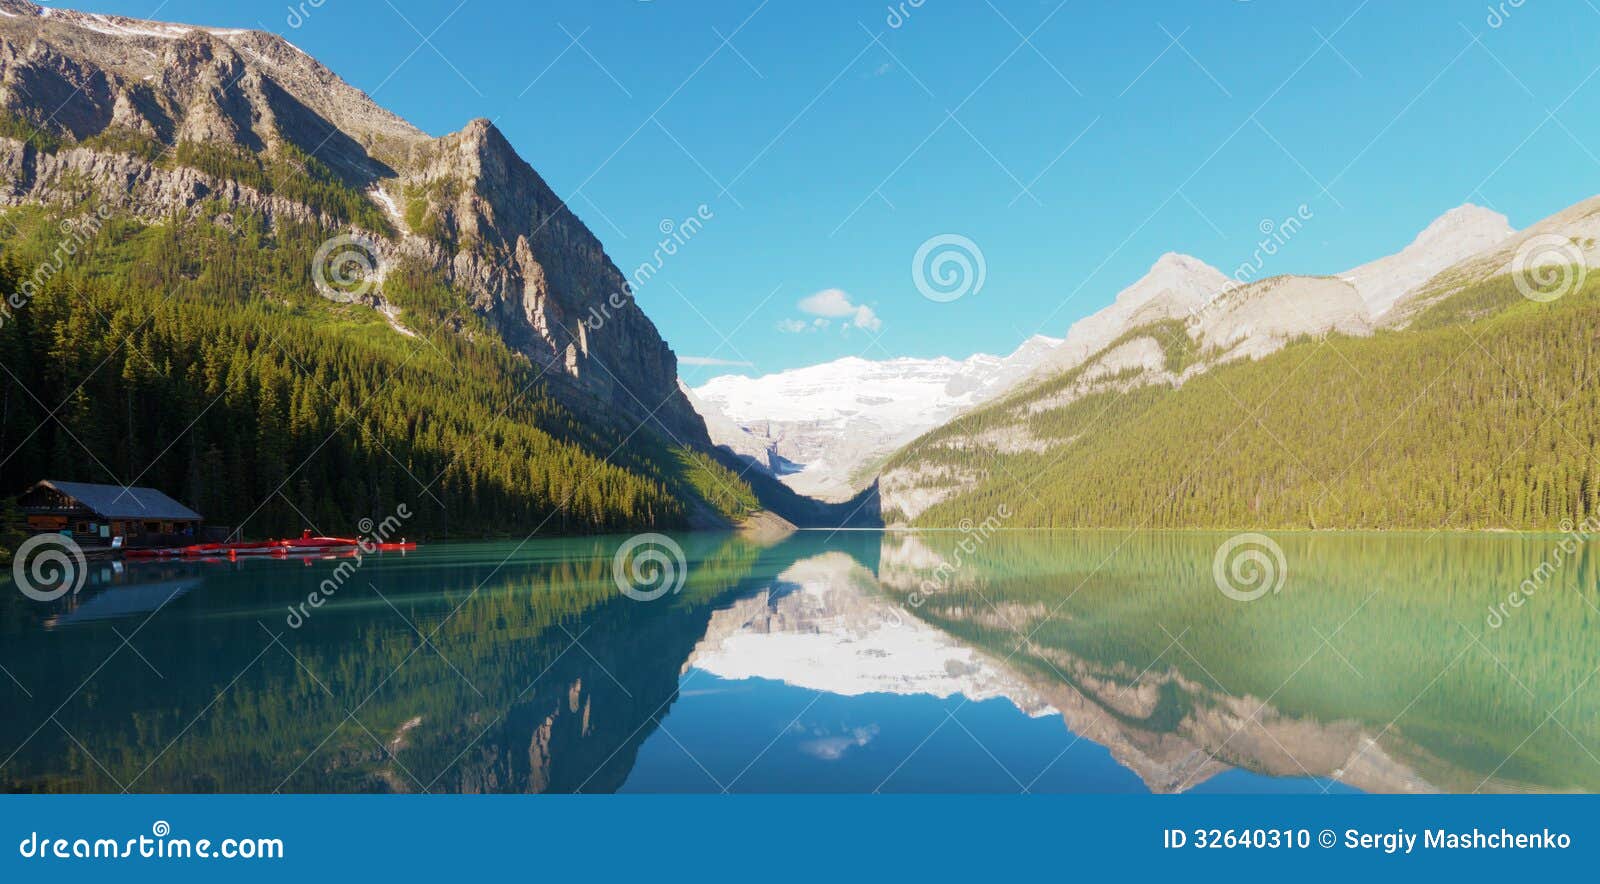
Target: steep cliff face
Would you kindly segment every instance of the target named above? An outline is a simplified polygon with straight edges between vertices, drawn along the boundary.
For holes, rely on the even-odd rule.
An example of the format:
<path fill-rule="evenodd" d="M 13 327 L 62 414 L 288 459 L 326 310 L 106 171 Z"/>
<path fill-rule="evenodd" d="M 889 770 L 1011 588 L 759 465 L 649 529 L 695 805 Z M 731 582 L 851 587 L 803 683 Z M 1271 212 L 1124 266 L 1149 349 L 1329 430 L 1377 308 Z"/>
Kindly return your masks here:
<path fill-rule="evenodd" d="M 398 182 L 379 182 L 386 198 L 403 207 L 404 252 L 424 251 L 462 289 L 473 293 L 475 309 L 490 319 L 510 343 L 552 369 L 549 374 L 602 401 L 611 411 L 644 420 L 649 415 L 680 442 L 706 442 L 705 426 L 678 388 L 676 358 L 651 321 L 635 303 L 624 278 L 598 240 L 489 121 L 474 120 L 461 131 L 413 148 Z"/>
<path fill-rule="evenodd" d="M 675 356 L 633 298 L 600 242 L 490 123 L 480 120 L 436 140 L 389 112 L 288 42 L 267 33 L 159 23 L 40 7 L 20 0 L 0 0 L 0 177 L 0 205 L 59 203 L 93 197 L 146 220 L 198 216 L 209 202 L 250 209 L 269 219 L 315 223 L 362 239 L 380 272 L 401 259 L 417 259 L 434 268 L 511 345 L 546 370 L 553 391 L 585 416 L 629 429 L 646 421 L 683 445 L 708 445 L 704 424 L 678 388 Z M 371 202 L 361 213 L 339 212 L 230 171 L 241 155 L 307 172 L 325 167 L 341 186 Z M 381 283 L 371 302 L 383 307 Z"/>

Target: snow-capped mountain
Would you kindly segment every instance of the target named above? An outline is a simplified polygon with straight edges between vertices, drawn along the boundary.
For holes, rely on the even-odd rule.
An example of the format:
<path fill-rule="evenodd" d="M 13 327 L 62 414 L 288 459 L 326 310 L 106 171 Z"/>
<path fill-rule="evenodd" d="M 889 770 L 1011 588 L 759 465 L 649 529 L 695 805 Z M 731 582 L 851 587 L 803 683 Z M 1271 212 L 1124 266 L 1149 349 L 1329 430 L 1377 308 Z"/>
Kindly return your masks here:
<path fill-rule="evenodd" d="M 728 680 L 762 678 L 843 696 L 883 693 L 900 695 L 963 696 L 976 702 L 1003 697 L 1031 717 L 1059 714 L 1029 684 L 1001 661 L 982 653 L 908 613 L 877 588 L 875 575 L 846 553 L 835 551 L 801 560 L 780 574 L 773 586 L 714 613 L 687 664 Z"/>
<path fill-rule="evenodd" d="M 902 358 L 878 362 L 854 357 L 759 377 L 720 376 L 691 391 L 691 401 L 705 418 L 713 442 L 761 464 L 799 492 L 829 500 L 845 499 L 871 480 L 862 474 L 879 460 L 918 435 L 1006 391 L 1033 372 L 1045 356 L 1060 346 L 1061 340 L 1036 335 L 1006 357 L 978 354 L 963 360 Z"/>
<path fill-rule="evenodd" d="M 947 358 L 874 361 L 850 358 L 761 377 L 722 376 L 692 391 L 692 402 L 707 422 L 713 440 L 780 477 L 796 491 L 830 500 L 844 499 L 870 482 L 875 464 L 910 440 L 1027 382 L 1037 382 L 1094 362 L 1075 386 L 1054 394 L 1048 404 L 1056 407 L 1101 385 L 1138 368 L 1140 383 L 1181 383 L 1185 377 L 1224 361 L 1265 356 L 1301 334 L 1366 334 L 1399 316 L 1390 309 L 1447 268 L 1509 242 L 1514 232 L 1504 215 L 1468 203 L 1438 217 L 1401 251 L 1335 276 L 1273 276 L 1243 284 L 1197 258 L 1173 252 L 1160 256 L 1143 276 L 1119 292 L 1110 305 L 1073 323 L 1063 340 L 1035 336 L 1006 358 L 981 354 L 959 361 Z M 1205 355 L 1177 375 L 1169 371 L 1168 342 L 1148 331 L 1163 322 L 1177 322 Z M 1029 445 L 1021 436 L 1003 445 Z"/>

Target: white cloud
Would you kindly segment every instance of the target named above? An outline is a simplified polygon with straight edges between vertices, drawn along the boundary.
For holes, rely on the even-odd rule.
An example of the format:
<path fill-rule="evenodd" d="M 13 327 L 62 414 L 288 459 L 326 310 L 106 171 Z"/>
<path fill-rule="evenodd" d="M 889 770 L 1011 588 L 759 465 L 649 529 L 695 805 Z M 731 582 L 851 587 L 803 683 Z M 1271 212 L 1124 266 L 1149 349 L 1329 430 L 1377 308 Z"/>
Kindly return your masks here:
<path fill-rule="evenodd" d="M 780 332 L 794 334 L 806 332 L 810 327 L 805 321 L 798 319 L 784 319 L 778 323 L 777 327 Z"/>
<path fill-rule="evenodd" d="M 855 312 L 856 308 L 851 302 L 848 294 L 839 289 L 825 289 L 803 299 L 797 305 L 801 311 L 814 316 L 837 318 L 849 316 Z"/>
<path fill-rule="evenodd" d="M 882 327 L 882 321 L 869 306 L 854 304 L 849 295 L 840 289 L 826 289 L 801 300 L 797 306 L 802 312 L 824 320 L 831 319 L 847 320 L 850 325 L 870 331 L 879 331 Z M 824 321 L 815 323 L 818 327 L 826 327 L 828 323 Z"/>
<path fill-rule="evenodd" d="M 692 366 L 735 367 L 753 367 L 753 363 L 748 361 L 730 360 L 711 357 L 697 356 L 678 356 L 679 365 Z"/>

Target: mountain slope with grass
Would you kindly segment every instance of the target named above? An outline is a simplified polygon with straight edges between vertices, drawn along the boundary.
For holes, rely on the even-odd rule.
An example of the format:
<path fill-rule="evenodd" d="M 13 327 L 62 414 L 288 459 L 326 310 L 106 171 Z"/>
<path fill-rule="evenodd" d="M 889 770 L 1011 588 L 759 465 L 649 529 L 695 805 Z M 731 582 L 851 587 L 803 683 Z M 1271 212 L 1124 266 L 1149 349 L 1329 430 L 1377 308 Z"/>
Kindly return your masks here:
<path fill-rule="evenodd" d="M 890 459 L 880 480 L 886 520 L 941 527 L 1004 512 L 1013 527 L 1365 529 L 1556 529 L 1600 513 L 1600 281 L 1586 278 L 1584 243 L 1529 267 L 1521 259 L 1528 235 L 1447 267 L 1403 298 L 1384 321 L 1341 325 L 1342 308 L 1264 352 L 1218 336 L 1237 300 L 1276 301 L 1285 317 L 1344 297 L 1340 280 L 1273 278 L 1233 290 L 1191 319 L 1155 322 L 1130 330 L 1074 369 L 1051 376 L 925 435 Z M 1558 217 L 1574 215 L 1592 222 L 1595 208 L 1586 203 Z"/>
<path fill-rule="evenodd" d="M 147 22 L 0 0 L 0 281 L 7 299 L 0 335 L 2 494 L 12 494 L 41 477 L 160 486 L 222 524 L 256 535 L 311 528 L 343 534 L 405 502 L 417 516 L 411 534 L 576 532 L 733 524 L 761 506 L 751 485 L 724 464 L 678 384 L 675 357 L 594 235 L 491 125 L 481 120 L 438 139 L 412 127 L 279 37 L 258 32 Z"/>

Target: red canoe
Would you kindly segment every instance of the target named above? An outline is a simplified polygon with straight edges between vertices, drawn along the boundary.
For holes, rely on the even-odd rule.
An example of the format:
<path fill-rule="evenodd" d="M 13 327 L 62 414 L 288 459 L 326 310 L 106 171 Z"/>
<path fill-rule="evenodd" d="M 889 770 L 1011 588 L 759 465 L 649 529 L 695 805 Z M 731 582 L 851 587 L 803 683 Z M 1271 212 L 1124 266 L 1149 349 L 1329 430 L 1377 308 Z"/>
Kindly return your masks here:
<path fill-rule="evenodd" d="M 205 543 L 178 548 L 133 549 L 125 551 L 125 558 L 140 559 L 174 557 L 196 558 L 254 556 L 268 555 L 276 556 L 350 552 L 363 548 L 362 538 L 351 538 L 313 535 L 306 530 L 300 538 L 292 540 L 272 540 L 252 542 Z M 416 542 L 402 542 L 366 543 L 365 550 L 392 551 L 416 550 Z"/>

